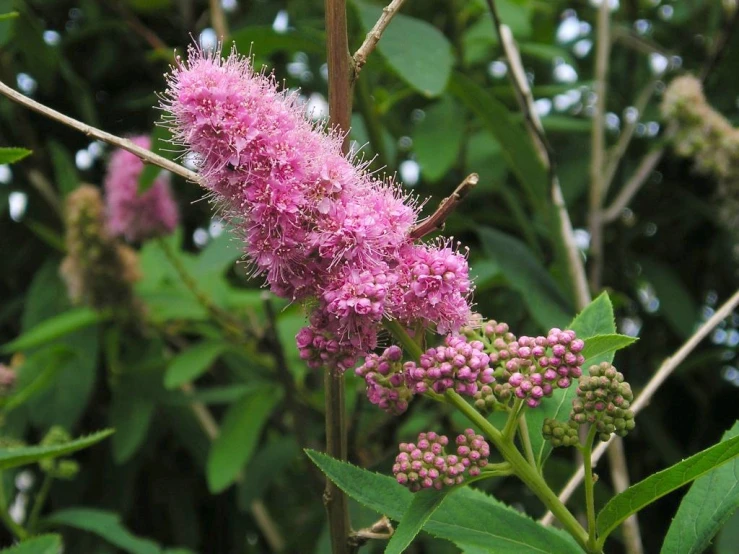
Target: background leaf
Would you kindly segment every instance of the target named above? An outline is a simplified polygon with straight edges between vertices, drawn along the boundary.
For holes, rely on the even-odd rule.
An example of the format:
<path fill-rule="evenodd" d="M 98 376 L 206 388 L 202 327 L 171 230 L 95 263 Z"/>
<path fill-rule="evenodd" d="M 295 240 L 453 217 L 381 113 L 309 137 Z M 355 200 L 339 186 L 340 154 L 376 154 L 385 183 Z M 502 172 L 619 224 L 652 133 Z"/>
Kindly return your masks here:
<path fill-rule="evenodd" d="M 633 485 L 621 493 L 612 498 L 603 508 L 597 516 L 597 526 L 599 541 L 603 541 L 615 528 L 631 515 L 668 493 L 721 466 L 739 456 L 739 436 L 735 436 L 688 458 Z"/>
<path fill-rule="evenodd" d="M 173 389 L 178 387 L 185 383 L 195 380 L 206 371 L 213 363 L 226 349 L 228 345 L 220 341 L 206 341 L 190 347 L 183 351 L 173 358 L 168 366 L 164 381 L 165 385 L 168 389 Z"/>
<path fill-rule="evenodd" d="M 448 40 L 438 29 L 426 22 L 398 13 L 393 19 L 384 32 L 378 44 L 377 49 L 395 71 L 397 75 L 415 89 L 428 97 L 439 96 L 445 89 L 450 76 L 453 63 L 452 48 Z M 355 0 L 361 23 L 366 33 L 372 28 L 382 14 L 382 7 Z"/>
<path fill-rule="evenodd" d="M 29 538 L 20 543 L 4 549 L 0 551 L 1 554 L 60 554 L 62 551 L 62 541 L 60 535 L 51 534 L 46 535 L 42 535 Z"/>
<path fill-rule="evenodd" d="M 281 396 L 281 390 L 273 387 L 265 387 L 249 394 L 232 406 L 226 414 L 221 428 L 221 432 L 214 442 L 209 453 L 206 472 L 209 490 L 214 493 L 221 492 L 235 481 L 239 472 L 248 461 L 253 453 L 263 427 L 274 406 L 279 400 Z"/>
<path fill-rule="evenodd" d="M 734 459 L 695 481 L 681 501 L 680 506 L 671 524 L 661 549 L 661 554 L 698 554 L 705 551 L 716 534 L 739 506 L 739 459 Z M 731 429 L 722 436 L 722 443 L 739 435 L 739 422 L 736 422 Z"/>
<path fill-rule="evenodd" d="M 433 182 L 437 181 L 445 175 L 457 160 L 463 137 L 465 126 L 463 113 L 454 100 L 450 97 L 444 96 L 441 100 L 426 109 L 424 119 L 417 124 L 413 133 L 413 146 L 421 171 L 425 178 Z"/>
<path fill-rule="evenodd" d="M 387 545 L 385 550 L 385 554 L 400 554 L 408 547 L 430 517 L 440 506 L 447 496 L 452 491 L 448 489 L 444 490 L 427 489 L 415 493 L 408 508 L 401 518 L 400 522 Z"/>
<path fill-rule="evenodd" d="M 32 151 L 24 148 L 12 147 L 0 147 L 0 164 L 9 164 L 17 162 L 21 160 L 30 155 Z"/>

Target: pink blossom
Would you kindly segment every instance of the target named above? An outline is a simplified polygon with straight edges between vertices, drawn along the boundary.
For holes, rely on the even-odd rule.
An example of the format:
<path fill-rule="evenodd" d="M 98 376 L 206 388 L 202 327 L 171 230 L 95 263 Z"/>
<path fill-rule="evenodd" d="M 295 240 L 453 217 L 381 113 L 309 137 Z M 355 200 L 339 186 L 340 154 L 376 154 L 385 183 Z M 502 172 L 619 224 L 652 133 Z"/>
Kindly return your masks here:
<path fill-rule="evenodd" d="M 177 225 L 179 217 L 178 209 L 170 188 L 169 175 L 163 173 L 158 176 L 149 190 L 142 194 L 138 193 L 139 178 L 144 167 L 143 163 L 137 156 L 119 148 L 111 156 L 104 184 L 107 215 L 110 232 L 116 236 L 123 236 L 130 241 L 138 241 L 171 233 Z M 151 146 L 149 136 L 137 136 L 130 139 L 137 145 L 146 148 Z"/>

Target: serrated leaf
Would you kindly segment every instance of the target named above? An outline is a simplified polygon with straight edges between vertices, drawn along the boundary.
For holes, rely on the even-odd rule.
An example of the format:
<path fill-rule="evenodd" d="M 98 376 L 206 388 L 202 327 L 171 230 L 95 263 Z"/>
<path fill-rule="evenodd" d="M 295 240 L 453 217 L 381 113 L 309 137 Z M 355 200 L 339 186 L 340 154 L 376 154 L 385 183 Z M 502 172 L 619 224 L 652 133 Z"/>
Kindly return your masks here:
<path fill-rule="evenodd" d="M 739 507 L 739 458 L 712 471 L 706 475 L 696 480 L 682 500 L 666 536 L 661 549 L 661 554 L 698 554 L 705 551 L 713 538 L 729 519 L 734 511 Z M 721 440 L 724 442 L 739 435 L 739 422 L 736 422 L 731 429 L 724 434 Z"/>
<path fill-rule="evenodd" d="M 421 530 L 424 525 L 445 499 L 450 490 L 446 489 L 438 490 L 431 489 L 420 491 L 412 496 L 413 498 L 386 547 L 385 554 L 401 554 L 411 543 L 415 537 Z"/>
<path fill-rule="evenodd" d="M 626 347 L 639 340 L 635 337 L 613 333 L 615 334 L 605 334 L 589 337 L 586 342 L 582 354 L 586 361 L 601 355 L 617 351 Z"/>
<path fill-rule="evenodd" d="M 97 312 L 88 308 L 74 308 L 40 323 L 20 336 L 0 348 L 1 353 L 9 353 L 34 348 L 47 344 L 73 332 L 86 328 L 109 319 L 110 315 Z"/>
<path fill-rule="evenodd" d="M 422 529 L 436 537 L 452 541 L 460 547 L 481 548 L 492 554 L 546 554 L 565 554 L 582 552 L 570 536 L 558 530 L 540 525 L 528 517 L 499 502 L 492 497 L 468 487 L 463 487 L 445 500 L 441 507 L 434 512 Z M 320 469 L 347 494 L 366 507 L 399 521 L 410 506 L 413 494 L 390 477 L 371 472 L 312 450 L 306 450 L 307 454 Z"/>
<path fill-rule="evenodd" d="M 0 550 L 0 554 L 60 554 L 62 551 L 62 541 L 60 536 L 55 534 L 48 534 L 32 537 L 27 539 L 22 542 L 7 548 Z"/>
<path fill-rule="evenodd" d="M 216 359 L 227 349 L 228 345 L 220 341 L 205 341 L 183 351 L 173 358 L 168 366 L 164 379 L 165 387 L 169 389 L 177 388 L 183 384 L 194 380 L 206 372 Z"/>
<path fill-rule="evenodd" d="M 484 250 L 499 266 L 511 288 L 518 291 L 529 308 L 530 314 L 542 328 L 560 327 L 572 317 L 568 303 L 560 292 L 552 277 L 523 242 L 509 235 L 488 227 L 481 226 L 478 231 Z"/>
<path fill-rule="evenodd" d="M 251 457 L 257 444 L 263 428 L 272 410 L 281 397 L 281 390 L 270 386 L 249 394 L 232 406 L 225 415 L 220 434 L 213 443 L 208 456 L 206 472 L 209 490 L 214 494 L 223 491 L 235 481 L 238 474 Z"/>
<path fill-rule="evenodd" d="M 454 63 L 451 44 L 439 30 L 425 21 L 401 14 L 395 15 L 383 34 L 376 48 L 401 79 L 405 81 L 416 90 L 429 97 L 439 96 L 445 89 Z M 383 13 L 382 7 L 355 0 L 361 23 L 366 33 L 371 29 Z"/>
<path fill-rule="evenodd" d="M 424 119 L 417 124 L 412 135 L 414 151 L 424 177 L 433 182 L 438 181 L 449 171 L 456 161 L 462 142 L 465 126 L 463 113 L 454 100 L 448 96 L 444 96 L 441 100 L 426 109 Z"/>
<path fill-rule="evenodd" d="M 542 164 L 530 139 L 522 127 L 504 105 L 468 77 L 460 73 L 454 73 L 449 83 L 449 91 L 459 98 L 497 140 L 501 145 L 503 155 L 510 170 L 514 173 L 526 192 L 532 207 L 543 210 L 547 198 L 548 182 L 547 172 Z"/>
<path fill-rule="evenodd" d="M 538 466 L 542 467 L 552 449 L 551 444 L 543 439 L 542 430 L 544 419 L 549 418 L 565 421 L 569 416 L 572 401 L 576 392 L 576 386 L 571 386 L 566 389 L 555 389 L 552 396 L 543 400 L 541 405 L 535 410 L 530 410 L 526 415 L 527 424 L 534 454 Z M 585 341 L 585 349 L 589 348 L 588 344 L 593 337 L 602 336 L 622 336 L 616 334 L 616 328 L 612 304 L 608 295 L 604 292 L 589 304 L 566 328 L 575 331 L 578 337 Z M 613 360 L 615 350 L 597 352 L 601 348 L 596 345 L 591 347 L 592 357 L 585 356 L 585 362 L 582 367 L 585 375 L 591 365 L 605 361 L 609 362 Z"/>
<path fill-rule="evenodd" d="M 30 155 L 32 151 L 24 148 L 14 147 L 0 147 L 0 165 L 9 164 L 15 163 L 21 160 Z"/>
<path fill-rule="evenodd" d="M 106 541 L 131 554 L 161 554 L 161 549 L 155 542 L 138 537 L 126 529 L 122 523 L 118 514 L 102 510 L 87 508 L 69 508 L 54 513 L 43 520 L 45 524 L 66 526 L 93 533 Z"/>
<path fill-rule="evenodd" d="M 627 518 L 663 496 L 734 459 L 739 455 L 739 435 L 719 443 L 664 470 L 657 473 L 630 487 L 610 500 L 603 508 L 597 516 L 596 525 L 600 544 Z"/>
<path fill-rule="evenodd" d="M 111 429 L 106 429 L 77 439 L 64 444 L 44 446 L 29 446 L 6 448 L 0 448 L 0 470 L 4 470 L 37 462 L 43 459 L 53 458 L 66 455 L 91 446 L 111 435 L 115 431 Z"/>

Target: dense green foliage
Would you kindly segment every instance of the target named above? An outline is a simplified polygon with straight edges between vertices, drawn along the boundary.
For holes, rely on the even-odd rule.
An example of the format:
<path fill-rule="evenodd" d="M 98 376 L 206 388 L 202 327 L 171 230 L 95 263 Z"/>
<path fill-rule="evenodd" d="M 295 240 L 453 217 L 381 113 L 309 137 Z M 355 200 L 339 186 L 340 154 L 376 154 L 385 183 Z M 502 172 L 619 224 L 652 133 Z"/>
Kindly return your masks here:
<path fill-rule="evenodd" d="M 372 525 L 380 511 L 397 521 L 411 503 L 410 494 L 386 478 L 399 442 L 436 427 L 464 429 L 468 423 L 447 407 L 418 402 L 403 416 L 392 417 L 366 402 L 363 383 L 348 371 L 349 467 L 313 451 L 323 449 L 323 377 L 300 361 L 293 337 L 306 320 L 302 307 L 266 296 L 240 263 L 241 247 L 195 184 L 172 178 L 183 222 L 173 236 L 137 245 L 143 279 L 134 286 L 147 318 L 134 324 L 111 313 L 71 306 L 58 267 L 65 256 L 63 199 L 82 183 L 101 185 L 110 148 L 0 97 L 0 147 L 0 183 L 0 360 L 18 370 L 16 389 L 1 399 L 0 466 L 7 505 L 20 502 L 33 519 L 33 499 L 49 480 L 48 500 L 33 525 L 36 532 L 62 533 L 66 552 L 155 554 L 270 552 L 270 533 L 285 541 L 285 552 L 328 552 L 328 537 L 321 497 L 324 471 L 354 478 L 351 510 L 354 529 Z M 375 168 L 394 173 L 427 202 L 428 213 L 471 172 L 480 174 L 480 184 L 449 218 L 444 232 L 469 246 L 472 271 L 477 276 L 476 311 L 532 336 L 572 321 L 577 311 L 564 255 L 554 238 L 558 221 L 548 193 L 548 177 L 523 126 L 513 91 L 501 67 L 502 53 L 484 0 L 407 1 L 370 57 L 356 85 L 351 136 Z M 715 181 L 691 171 L 691 163 L 667 151 L 627 209 L 604 229 L 603 295 L 573 322 L 580 337 L 610 335 L 589 346 L 594 363 L 614 360 L 638 393 L 658 366 L 736 289 L 739 233 L 719 222 Z M 0 14 L 17 11 L 17 17 L 0 18 L 0 80 L 58 111 L 117 135 L 150 134 L 160 155 L 181 161 L 160 127 L 159 97 L 169 63 L 195 39 L 215 39 L 206 0 L 0 0 Z M 708 73 L 704 86 L 709 102 L 736 125 L 739 121 L 739 33 L 730 33 L 736 21 L 717 0 L 622 0 L 613 14 L 606 122 L 610 153 L 631 126 L 634 104 L 645 102 L 606 199 L 607 207 L 628 181 L 644 155 L 664 145 L 664 127 L 658 108 L 664 85 L 681 72 Z M 592 123 L 595 9 L 586 1 L 498 0 L 500 14 L 519 44 L 576 234 L 587 242 L 590 129 Z M 691 468 L 669 485 L 650 483 L 649 476 L 716 444 L 735 421 L 739 378 L 739 315 L 732 315 L 691 354 L 638 417 L 639 424 L 625 443 L 630 479 L 644 488 L 613 500 L 601 524 L 609 530 L 631 512 L 621 506 L 665 494 L 710 469 L 710 453 L 736 451 L 736 436 L 700 455 L 704 469 Z M 539 518 L 543 506 L 514 479 L 496 478 L 442 499 L 427 498 L 416 515 L 424 530 L 408 552 L 544 552 L 578 552 L 578 546 L 564 533 L 549 534 L 503 502 Z M 223 1 L 233 42 L 290 88 L 298 88 L 318 115 L 327 96 L 323 2 Z M 645 552 L 659 552 L 685 488 L 640 512 Z M 537 462 L 542 465 L 552 450 L 538 432 L 545 417 L 566 418 L 574 387 L 549 400 L 528 419 Z M 355 50 L 381 12 L 382 2 L 349 1 L 349 40 Z M 544 471 L 557 491 L 576 468 L 573 452 L 560 449 L 550 456 Z M 736 461 L 699 479 L 690 493 L 701 500 L 715 479 L 730 481 Z M 56 552 L 58 538 L 42 535 L 8 552 Z M 739 521 L 735 514 L 711 549 L 729 554 Z M 57 425 L 79 440 L 68 444 L 34 447 Z M 612 496 L 606 462 L 598 466 L 597 508 Z M 695 536 L 669 539 L 708 543 L 718 529 L 708 520 Z M 95 442 L 106 427 L 115 429 L 113 436 L 73 456 L 82 441 Z M 735 492 L 721 507 L 720 521 L 729 519 L 737 503 Z M 159 173 L 154 169 L 144 171 L 139 186 L 146 189 Z M 606 551 L 622 552 L 621 537 L 615 532 Z M 71 456 L 80 464 L 78 473 L 61 471 Z M 34 463 L 45 456 L 66 456 L 51 466 Z M 526 534 L 528 551 L 509 544 Z M 10 546 L 13 537 L 2 528 L 0 546 Z M 381 551 L 385 543 L 376 542 L 362 551 Z M 570 505 L 583 509 L 579 492 Z"/>

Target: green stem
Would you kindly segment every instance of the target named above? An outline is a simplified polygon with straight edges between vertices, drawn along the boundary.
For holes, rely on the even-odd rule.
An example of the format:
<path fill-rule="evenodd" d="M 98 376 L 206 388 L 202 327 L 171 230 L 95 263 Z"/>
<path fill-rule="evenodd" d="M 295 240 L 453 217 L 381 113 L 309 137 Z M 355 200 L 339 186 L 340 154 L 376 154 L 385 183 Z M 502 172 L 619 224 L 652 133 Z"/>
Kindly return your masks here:
<path fill-rule="evenodd" d="M 557 518 L 563 526 L 586 551 L 596 552 L 588 543 L 588 534 L 539 474 L 520 453 L 511 441 L 506 441 L 500 431 L 489 422 L 457 393 L 448 389 L 445 394 L 447 400 L 457 408 L 474 424 L 484 432 L 501 454 L 506 461 L 510 463 L 515 473 Z"/>
<path fill-rule="evenodd" d="M 522 444 L 525 455 L 530 464 L 539 471 L 539 470 L 533 450 L 530 438 L 528 427 L 526 422 L 525 413 L 522 412 L 518 420 L 519 426 L 519 437 Z"/>
<path fill-rule="evenodd" d="M 383 325 L 387 331 L 391 333 L 409 355 L 415 360 L 419 360 L 423 352 L 421 348 L 410 336 L 403 326 L 396 320 L 384 320 Z"/>
<path fill-rule="evenodd" d="M 237 342 L 242 341 L 249 332 L 244 327 L 239 320 L 235 318 L 215 304 L 211 298 L 203 291 L 199 287 L 196 281 L 173 250 L 170 244 L 164 239 L 159 238 L 158 242 L 168 260 L 177 272 L 184 285 L 190 290 L 197 300 L 216 322 L 223 328 L 227 335 Z"/>
<path fill-rule="evenodd" d="M 588 548 L 593 551 L 597 551 L 596 530 L 596 521 L 594 503 L 594 486 L 592 466 L 592 447 L 596 431 L 596 426 L 592 424 L 582 450 L 585 474 L 584 479 L 588 527 Z"/>
<path fill-rule="evenodd" d="M 28 532 L 20 525 L 13 520 L 9 513 L 7 500 L 5 494 L 4 482 L 0 473 L 0 519 L 8 530 L 18 539 L 22 541 L 28 537 Z"/>
<path fill-rule="evenodd" d="M 50 472 L 46 472 L 42 485 L 34 500 L 33 508 L 28 520 L 27 526 L 31 534 L 35 533 L 35 532 L 40 515 L 49 493 L 54 479 Z"/>
<path fill-rule="evenodd" d="M 503 439 L 509 442 L 512 442 L 518 420 L 519 413 L 523 403 L 523 399 L 516 398 L 502 433 Z"/>

